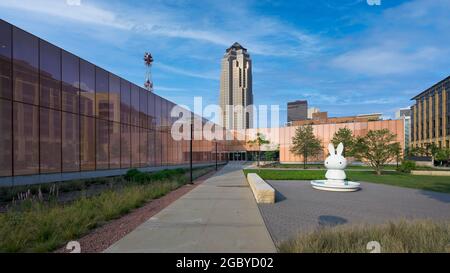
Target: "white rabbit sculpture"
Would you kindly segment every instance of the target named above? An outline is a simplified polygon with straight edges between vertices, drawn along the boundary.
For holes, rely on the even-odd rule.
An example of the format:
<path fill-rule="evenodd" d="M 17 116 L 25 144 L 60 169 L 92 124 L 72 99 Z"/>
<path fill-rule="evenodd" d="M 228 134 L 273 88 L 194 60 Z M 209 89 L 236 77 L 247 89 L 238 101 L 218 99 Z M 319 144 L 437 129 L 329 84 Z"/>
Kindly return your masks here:
<path fill-rule="evenodd" d="M 328 150 L 330 154 L 325 161 L 325 166 L 327 169 L 326 178 L 335 182 L 342 182 L 346 179 L 346 175 L 344 170 L 347 165 L 347 160 L 342 155 L 344 148 L 342 143 L 339 144 L 336 150 L 335 150 L 334 146 L 331 142 L 328 146 Z"/>

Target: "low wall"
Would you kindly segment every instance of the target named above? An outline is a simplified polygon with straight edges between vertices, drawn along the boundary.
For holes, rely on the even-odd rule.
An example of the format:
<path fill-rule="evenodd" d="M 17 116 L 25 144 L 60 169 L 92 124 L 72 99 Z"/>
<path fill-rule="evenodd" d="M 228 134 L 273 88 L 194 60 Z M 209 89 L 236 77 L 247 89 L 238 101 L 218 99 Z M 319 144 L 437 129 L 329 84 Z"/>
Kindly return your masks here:
<path fill-rule="evenodd" d="M 424 170 L 414 170 L 410 172 L 412 175 L 425 176 L 450 176 L 450 171 L 446 171 Z"/>
<path fill-rule="evenodd" d="M 247 176 L 247 180 L 251 188 L 257 203 L 275 203 L 275 190 L 258 175 L 255 173 L 249 173 Z"/>
<path fill-rule="evenodd" d="M 88 171 L 65 173 L 46 174 L 30 175 L 25 176 L 3 177 L 0 178 L 0 187 L 7 187 L 24 185 L 41 184 L 48 183 L 61 182 L 75 180 L 117 176 L 123 175 L 131 168 L 127 168 L 123 169 L 100 170 L 94 171 Z M 149 167 L 135 168 L 143 172 L 151 172 L 160 171 L 166 169 L 189 168 L 189 164 L 184 164 L 180 165 L 161 166 L 153 167 Z M 193 167 L 200 167 L 215 166 L 215 162 L 211 163 L 201 163 L 193 164 Z M 225 164 L 225 162 L 218 162 L 219 165 Z"/>

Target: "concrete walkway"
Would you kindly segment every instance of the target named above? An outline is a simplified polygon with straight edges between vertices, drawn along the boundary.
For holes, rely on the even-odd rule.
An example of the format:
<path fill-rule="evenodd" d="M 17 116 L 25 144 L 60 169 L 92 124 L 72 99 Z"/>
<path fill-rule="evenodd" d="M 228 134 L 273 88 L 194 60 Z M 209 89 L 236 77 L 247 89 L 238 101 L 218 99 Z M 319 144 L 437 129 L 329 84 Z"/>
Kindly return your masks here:
<path fill-rule="evenodd" d="M 176 201 L 123 238 L 108 248 L 105 252 L 262 252 L 276 252 L 276 249 L 263 220 L 248 184 L 242 171 L 242 163 L 230 163 L 223 168 L 215 175 Z"/>

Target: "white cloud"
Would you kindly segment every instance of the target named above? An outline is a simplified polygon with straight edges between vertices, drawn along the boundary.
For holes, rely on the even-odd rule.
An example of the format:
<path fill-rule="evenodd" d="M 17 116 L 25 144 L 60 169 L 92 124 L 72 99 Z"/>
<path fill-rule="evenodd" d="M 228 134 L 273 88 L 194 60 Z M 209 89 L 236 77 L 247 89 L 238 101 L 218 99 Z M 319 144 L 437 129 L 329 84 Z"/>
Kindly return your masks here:
<path fill-rule="evenodd" d="M 164 70 L 164 71 L 176 74 L 185 76 L 211 80 L 219 80 L 219 75 L 220 75 L 219 71 L 215 71 L 212 73 L 208 73 L 196 72 L 189 70 L 183 69 L 158 62 L 154 64 L 160 69 Z"/>

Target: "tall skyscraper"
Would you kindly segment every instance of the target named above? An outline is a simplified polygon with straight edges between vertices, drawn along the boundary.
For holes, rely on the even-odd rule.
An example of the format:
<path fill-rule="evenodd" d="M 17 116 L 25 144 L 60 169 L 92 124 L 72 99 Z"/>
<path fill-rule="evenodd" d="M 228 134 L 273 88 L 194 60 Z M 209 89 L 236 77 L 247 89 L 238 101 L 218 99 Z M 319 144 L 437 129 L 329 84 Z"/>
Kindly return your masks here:
<path fill-rule="evenodd" d="M 222 110 L 223 126 L 228 129 L 245 129 L 253 127 L 253 111 L 251 106 L 253 105 L 252 80 L 252 62 L 250 56 L 245 48 L 236 42 L 231 47 L 227 49 L 225 54 L 222 60 L 221 67 L 220 98 L 220 105 Z"/>

